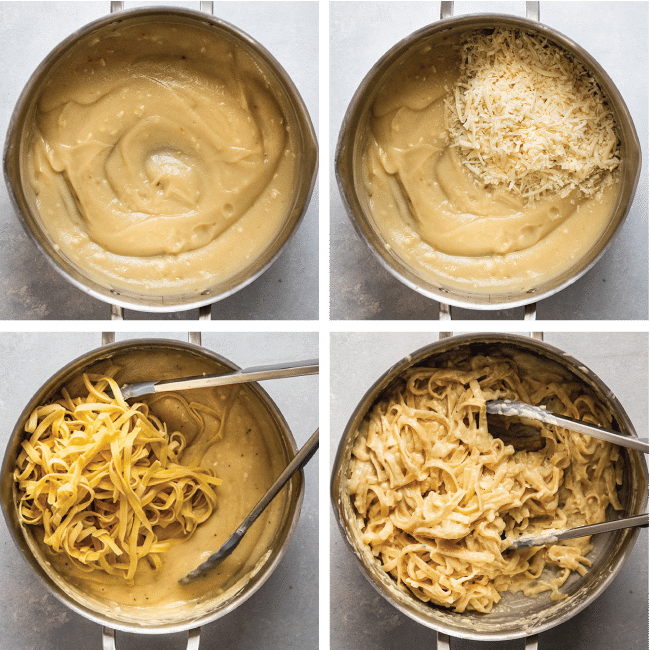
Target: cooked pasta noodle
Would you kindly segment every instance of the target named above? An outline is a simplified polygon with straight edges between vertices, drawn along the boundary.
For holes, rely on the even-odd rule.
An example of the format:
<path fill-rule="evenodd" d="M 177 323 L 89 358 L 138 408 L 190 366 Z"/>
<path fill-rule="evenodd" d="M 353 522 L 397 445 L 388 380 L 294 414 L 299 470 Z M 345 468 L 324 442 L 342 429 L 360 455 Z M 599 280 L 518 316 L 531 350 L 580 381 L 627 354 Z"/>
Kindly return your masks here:
<path fill-rule="evenodd" d="M 545 445 L 539 450 L 518 450 L 491 434 L 484 402 L 491 399 L 514 399 L 547 406 L 550 410 L 592 423 L 611 427 L 611 413 L 576 380 L 564 375 L 558 367 L 527 356 L 496 353 L 490 356 L 454 357 L 440 367 L 412 367 L 389 396 L 378 401 L 364 419 L 354 445 L 348 489 L 356 512 L 361 536 L 385 570 L 420 599 L 461 612 L 469 609 L 488 613 L 506 590 L 532 595 L 548 590 L 552 599 L 565 597 L 558 591 L 573 571 L 584 575 L 591 564 L 587 556 L 592 547 L 587 537 L 530 549 L 506 550 L 509 541 L 519 536 L 604 521 L 608 505 L 621 510 L 615 487 L 622 481 L 617 446 L 558 427 L 539 424 Z"/>
<path fill-rule="evenodd" d="M 88 396 L 72 398 L 64 388 L 61 398 L 33 410 L 25 426 L 26 436 L 17 460 L 14 476 L 18 494 L 18 512 L 23 524 L 43 527 L 45 544 L 54 552 L 66 554 L 77 568 L 89 572 L 97 569 L 119 576 L 131 584 L 141 559 L 154 569 L 161 567 L 161 557 L 172 545 L 188 538 L 214 511 L 217 501 L 214 488 L 222 483 L 209 469 L 181 464 L 179 460 L 185 447 L 185 438 L 179 431 L 168 433 L 165 425 L 152 414 L 145 403 L 127 404 L 123 398 L 118 385 L 110 376 L 83 375 Z M 178 396 L 186 405 L 186 409 L 195 419 L 199 432 L 203 427 L 202 411 Z"/>

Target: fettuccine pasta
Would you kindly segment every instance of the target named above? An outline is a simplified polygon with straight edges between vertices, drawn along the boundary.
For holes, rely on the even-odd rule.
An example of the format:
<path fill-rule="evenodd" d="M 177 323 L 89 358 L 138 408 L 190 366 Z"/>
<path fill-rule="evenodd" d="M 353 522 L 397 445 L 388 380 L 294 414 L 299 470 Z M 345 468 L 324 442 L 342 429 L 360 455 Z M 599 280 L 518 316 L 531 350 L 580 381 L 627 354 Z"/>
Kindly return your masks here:
<path fill-rule="evenodd" d="M 156 418 L 143 403 L 129 404 L 123 399 L 118 384 L 109 376 L 83 375 L 88 396 L 72 398 L 64 388 L 60 399 L 34 409 L 25 426 L 26 435 L 14 471 L 19 516 L 24 524 L 43 527 L 45 544 L 54 552 L 66 554 L 75 566 L 84 571 L 102 570 L 132 583 L 140 561 L 145 559 L 153 570 L 161 567 L 161 556 L 174 544 L 185 540 L 210 516 L 218 503 L 214 488 L 222 483 L 211 470 L 179 463 L 185 444 L 185 437 L 178 431 L 168 433 L 165 425 Z M 203 423 L 200 410 L 187 403 L 187 410 L 200 429 Z"/>
<path fill-rule="evenodd" d="M 590 539 L 586 537 L 530 549 L 506 550 L 509 540 L 525 535 L 605 521 L 608 506 L 621 510 L 615 487 L 622 482 L 618 447 L 562 428 L 540 424 L 544 447 L 536 450 L 518 450 L 491 434 L 484 403 L 491 399 L 512 399 L 545 406 L 552 411 L 611 428 L 611 413 L 577 381 L 562 374 L 559 368 L 523 354 L 467 357 L 457 356 L 441 367 L 412 367 L 389 396 L 378 401 L 364 419 L 354 446 L 349 481 L 349 491 L 361 536 L 385 571 L 422 600 L 461 611 L 489 612 L 505 590 L 530 595 L 550 590 L 551 599 L 564 598 L 559 589 L 574 571 L 584 576 L 589 566 Z"/>

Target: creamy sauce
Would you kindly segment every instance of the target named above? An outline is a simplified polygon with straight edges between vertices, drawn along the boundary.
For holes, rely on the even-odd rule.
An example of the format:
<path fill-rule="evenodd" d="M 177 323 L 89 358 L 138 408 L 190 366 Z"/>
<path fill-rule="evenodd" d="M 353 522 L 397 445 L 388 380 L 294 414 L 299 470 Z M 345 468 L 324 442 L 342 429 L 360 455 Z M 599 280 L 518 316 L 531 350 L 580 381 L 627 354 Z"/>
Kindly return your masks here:
<path fill-rule="evenodd" d="M 187 401 L 195 401 L 227 415 L 222 437 L 214 442 L 210 437 L 218 428 L 218 423 L 209 417 L 204 440 L 197 437 L 197 427 L 177 400 L 170 398 L 157 399 L 152 405 L 152 412 L 168 425 L 168 431 L 181 430 L 189 442 L 181 462 L 210 467 L 223 482 L 216 488 L 217 508 L 210 518 L 200 526 L 192 537 L 174 546 L 164 555 L 162 569 L 153 572 L 144 560 L 139 563 L 134 585 L 130 586 L 122 578 L 99 571 L 85 573 L 71 566 L 65 555 L 55 555 L 41 542 L 35 549 L 42 562 L 50 563 L 55 581 L 77 601 L 131 624 L 153 627 L 180 620 L 184 621 L 216 607 L 237 595 L 266 564 L 288 518 L 289 492 L 286 486 L 254 524 L 231 555 L 205 577 L 183 586 L 177 582 L 204 561 L 228 539 L 283 469 L 287 462 L 277 427 L 259 399 L 248 387 L 242 385 L 182 392 Z M 145 355 L 132 358 L 117 377 L 119 384 L 158 377 L 169 378 L 216 371 L 213 366 L 201 365 L 180 355 L 166 355 L 162 362 Z M 71 383 L 71 395 L 80 385 Z"/>
<path fill-rule="evenodd" d="M 585 537 L 556 544 L 561 530 L 607 520 L 609 511 L 623 509 L 616 488 L 621 485 L 623 468 L 617 447 L 560 427 L 544 429 L 545 447 L 534 451 L 518 451 L 495 436 L 484 414 L 485 402 L 498 395 L 548 404 L 550 410 L 610 428 L 613 418 L 607 407 L 573 376 L 554 362 L 527 353 L 511 352 L 472 356 L 466 351 L 438 356 L 435 364 L 408 368 L 391 391 L 384 391 L 360 423 L 346 472 L 351 508 L 348 514 L 355 543 L 368 561 L 367 546 L 380 567 L 423 601 L 456 610 L 489 613 L 507 591 L 532 597 L 549 590 L 551 602 L 566 597 L 559 591 L 572 571 L 584 578 L 592 562 L 590 538 Z M 536 538 L 547 533 L 550 545 L 530 550 L 510 550 L 509 544 L 523 535 Z"/>
<path fill-rule="evenodd" d="M 456 151 L 448 147 L 444 102 L 459 75 L 460 56 L 457 43 L 423 47 L 394 70 L 382 84 L 372 107 L 363 159 L 363 179 L 369 208 L 387 247 L 428 281 L 475 293 L 500 293 L 529 290 L 567 270 L 597 244 L 609 221 L 618 190 L 615 182 L 594 198 L 586 200 L 572 194 L 563 199 L 553 197 L 526 204 L 511 192 L 482 187 L 460 161 Z"/>
<path fill-rule="evenodd" d="M 269 73 L 241 47 L 209 30 L 161 21 L 154 25 L 138 24 L 112 27 L 110 31 L 79 44 L 53 68 L 38 100 L 27 172 L 43 227 L 61 253 L 94 278 L 112 286 L 159 294 L 200 291 L 243 270 L 265 251 L 281 228 L 289 210 L 296 169 L 296 141 L 280 91 Z"/>

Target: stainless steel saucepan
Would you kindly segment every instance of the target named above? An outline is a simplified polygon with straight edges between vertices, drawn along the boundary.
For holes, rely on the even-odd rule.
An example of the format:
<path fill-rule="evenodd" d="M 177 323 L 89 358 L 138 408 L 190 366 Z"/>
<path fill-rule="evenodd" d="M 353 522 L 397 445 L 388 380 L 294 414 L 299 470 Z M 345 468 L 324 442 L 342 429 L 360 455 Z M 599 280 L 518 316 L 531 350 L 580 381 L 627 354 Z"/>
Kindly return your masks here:
<path fill-rule="evenodd" d="M 641 150 L 635 127 L 624 100 L 614 83 L 599 63 L 577 43 L 533 17 L 539 14 L 539 2 L 526 2 L 534 8 L 525 18 L 494 13 L 482 13 L 453 17 L 453 2 L 441 2 L 441 20 L 422 27 L 391 47 L 366 74 L 350 102 L 340 130 L 335 157 L 335 171 L 339 190 L 352 224 L 378 262 L 399 281 L 423 295 L 445 304 L 472 309 L 490 310 L 516 307 L 530 304 L 552 295 L 571 284 L 586 273 L 600 258 L 622 225 L 632 204 L 641 170 Z M 364 182 L 363 153 L 371 108 L 382 83 L 410 57 L 443 40 L 473 30 L 498 26 L 523 30 L 541 35 L 570 53 L 585 65 L 599 83 L 613 110 L 620 130 L 621 144 L 621 172 L 618 195 L 605 231 L 583 257 L 574 261 L 567 270 L 529 289 L 490 293 L 460 289 L 451 285 L 442 277 L 438 280 L 430 273 L 426 275 L 400 256 L 386 240 L 374 220 Z"/>
<path fill-rule="evenodd" d="M 342 435 L 333 465 L 331 481 L 331 497 L 334 513 L 346 546 L 354 555 L 363 574 L 378 593 L 399 611 L 421 624 L 438 632 L 441 649 L 450 637 L 483 641 L 500 641 L 528 638 L 528 648 L 536 648 L 536 635 L 567 621 L 589 605 L 610 585 L 630 554 L 639 533 L 637 527 L 591 538 L 595 548 L 590 555 L 592 565 L 584 577 L 572 576 L 561 590 L 569 597 L 559 601 L 551 601 L 546 593 L 532 598 L 517 594 L 506 594 L 488 615 L 475 612 L 456 613 L 445 608 L 421 602 L 407 591 L 399 588 L 393 578 L 382 570 L 360 538 L 355 513 L 348 492 L 349 469 L 352 449 L 362 420 L 371 407 L 409 367 L 421 365 L 429 365 L 442 360 L 452 352 L 461 351 L 474 355 L 495 351 L 524 352 L 555 363 L 587 387 L 613 413 L 614 429 L 636 438 L 634 426 L 617 398 L 596 374 L 575 358 L 541 340 L 514 334 L 488 333 L 475 333 L 445 338 L 413 352 L 386 370 L 369 388 L 352 413 Z M 647 513 L 648 470 L 645 458 L 637 450 L 621 449 L 624 464 L 623 481 L 619 494 L 623 509 L 621 517 Z M 647 593 L 636 596 L 647 598 Z M 372 355 L 371 347 L 365 353 Z"/>
<path fill-rule="evenodd" d="M 236 570 L 232 579 L 217 588 L 197 583 L 188 594 L 189 609 L 181 603 L 163 608 L 155 607 L 148 611 L 143 607 L 116 606 L 74 583 L 48 559 L 32 528 L 21 524 L 17 513 L 13 472 L 23 436 L 25 420 L 36 406 L 46 402 L 66 387 L 73 396 L 80 385 L 80 376 L 86 372 L 104 372 L 108 366 L 120 366 L 116 381 L 131 382 L 164 377 L 170 379 L 194 374 L 227 372 L 238 369 L 232 362 L 198 345 L 162 339 L 142 339 L 110 344 L 85 354 L 59 370 L 30 399 L 11 433 L 4 456 L 0 478 L 0 496 L 3 513 L 14 542 L 31 568 L 41 580 L 43 587 L 70 608 L 85 618 L 104 626 L 105 648 L 110 647 L 115 630 L 146 634 L 165 634 L 190 630 L 190 648 L 198 647 L 199 627 L 226 615 L 241 605 L 263 585 L 275 570 L 288 547 L 296 528 L 304 495 L 304 472 L 299 470 L 285 486 L 277 520 L 269 534 L 273 541 L 252 545 L 253 551 L 249 560 L 254 563 L 254 569 Z M 287 423 L 279 409 L 258 383 L 241 385 L 239 395 L 264 432 L 265 443 L 272 451 L 278 475 L 296 453 L 297 446 Z"/>
<path fill-rule="evenodd" d="M 275 261 L 297 229 L 308 207 L 314 186 L 318 163 L 318 149 L 315 131 L 306 107 L 293 81 L 272 54 L 245 32 L 208 12 L 170 7 L 142 7 L 116 12 L 90 23 L 71 35 L 54 48 L 35 70 L 20 96 L 10 120 L 4 151 L 4 175 L 12 203 L 23 227 L 54 269 L 79 289 L 98 299 L 120 307 L 159 313 L 191 309 L 207 305 L 227 297 L 251 283 Z M 271 85 L 296 143 L 296 155 L 300 162 L 292 182 L 292 193 L 287 198 L 283 223 L 259 254 L 245 263 L 241 270 L 200 289 L 157 295 L 144 286 L 117 284 L 108 277 L 100 276 L 66 256 L 48 232 L 40 217 L 26 173 L 27 158 L 33 130 L 32 124 L 35 107 L 52 71 L 80 46 L 110 33 L 116 26 L 143 25 L 186 25 L 202 36 L 208 33 L 211 38 L 233 42 L 249 54 Z"/>

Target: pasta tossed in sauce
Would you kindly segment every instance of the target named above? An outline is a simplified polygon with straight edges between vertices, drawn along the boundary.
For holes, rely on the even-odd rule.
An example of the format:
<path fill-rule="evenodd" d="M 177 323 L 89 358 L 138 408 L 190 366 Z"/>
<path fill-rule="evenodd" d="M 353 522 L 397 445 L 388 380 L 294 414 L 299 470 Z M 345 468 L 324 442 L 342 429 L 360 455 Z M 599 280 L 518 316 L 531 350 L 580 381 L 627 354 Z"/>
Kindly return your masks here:
<path fill-rule="evenodd" d="M 542 426 L 543 446 L 536 450 L 516 449 L 491 433 L 484 402 L 491 399 L 514 399 L 547 406 L 549 410 L 603 426 L 611 426 L 611 414 L 577 380 L 563 375 L 559 368 L 523 354 L 509 356 L 498 352 L 491 356 L 456 356 L 441 367 L 412 367 L 389 396 L 378 401 L 364 419 L 354 446 L 348 487 L 362 539 L 387 572 L 420 599 L 461 612 L 469 609 L 488 613 L 506 590 L 532 595 L 549 590 L 553 599 L 563 598 L 559 590 L 573 571 L 584 575 L 591 564 L 587 556 L 592 547 L 588 537 L 530 549 L 507 550 L 509 540 L 527 534 L 604 521 L 608 505 L 621 510 L 615 487 L 621 482 L 617 446 L 561 428 Z"/>
<path fill-rule="evenodd" d="M 187 538 L 212 514 L 217 502 L 214 488 L 222 483 L 210 470 L 182 465 L 179 460 L 186 444 L 181 432 L 168 433 L 164 424 L 151 414 L 146 403 L 126 404 L 116 383 L 111 377 L 83 375 L 88 396 L 73 398 L 63 389 L 61 399 L 34 409 L 25 426 L 26 435 L 13 473 L 18 494 L 18 512 L 23 524 L 43 527 L 45 544 L 56 553 L 65 553 L 76 567 L 84 571 L 102 570 L 132 583 L 140 560 L 146 560 L 154 570 L 161 566 L 160 556 L 174 544 Z"/>

